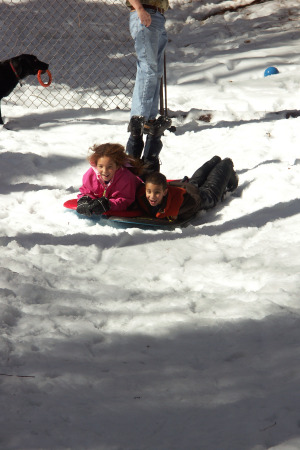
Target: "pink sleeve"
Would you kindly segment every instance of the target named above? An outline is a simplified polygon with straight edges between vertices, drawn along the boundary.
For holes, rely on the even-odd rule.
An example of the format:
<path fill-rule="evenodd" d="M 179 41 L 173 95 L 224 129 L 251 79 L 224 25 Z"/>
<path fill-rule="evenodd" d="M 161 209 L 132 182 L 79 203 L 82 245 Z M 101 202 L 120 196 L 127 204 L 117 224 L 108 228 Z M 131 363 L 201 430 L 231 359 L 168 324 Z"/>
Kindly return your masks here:
<path fill-rule="evenodd" d="M 78 199 L 85 195 L 87 195 L 92 198 L 96 198 L 100 196 L 102 196 L 104 190 L 100 183 L 98 181 L 95 174 L 94 170 L 91 167 L 83 176 L 83 183 L 81 187 L 79 188 L 80 194 L 77 195 Z"/>
<path fill-rule="evenodd" d="M 113 212 L 113 210 L 125 210 L 135 201 L 137 188 L 143 182 L 139 178 L 127 170 L 125 169 L 126 172 L 119 178 L 113 191 L 111 194 L 108 191 L 108 196 L 110 203 L 110 208 Z"/>

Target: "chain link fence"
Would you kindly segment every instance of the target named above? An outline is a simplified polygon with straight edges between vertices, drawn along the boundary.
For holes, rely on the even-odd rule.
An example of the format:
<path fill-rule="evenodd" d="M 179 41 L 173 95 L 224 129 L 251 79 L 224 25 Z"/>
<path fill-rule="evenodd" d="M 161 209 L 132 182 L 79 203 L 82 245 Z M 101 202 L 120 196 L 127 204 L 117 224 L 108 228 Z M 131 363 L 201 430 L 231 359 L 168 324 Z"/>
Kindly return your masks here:
<path fill-rule="evenodd" d="M 123 109 L 130 108 L 131 98 L 135 79 L 136 63 L 133 42 L 129 33 L 128 20 L 129 13 L 124 0 L 0 0 L 0 20 L 1 38 L 0 61 L 24 53 L 34 54 L 42 61 L 49 63 L 53 80 L 51 86 L 47 88 L 40 86 L 36 77 L 30 76 L 24 80 L 26 88 L 19 85 L 4 101 L 27 106 L 49 106 L 67 108 L 84 108 Z M 43 80 L 47 81 L 47 76 L 43 75 Z"/>

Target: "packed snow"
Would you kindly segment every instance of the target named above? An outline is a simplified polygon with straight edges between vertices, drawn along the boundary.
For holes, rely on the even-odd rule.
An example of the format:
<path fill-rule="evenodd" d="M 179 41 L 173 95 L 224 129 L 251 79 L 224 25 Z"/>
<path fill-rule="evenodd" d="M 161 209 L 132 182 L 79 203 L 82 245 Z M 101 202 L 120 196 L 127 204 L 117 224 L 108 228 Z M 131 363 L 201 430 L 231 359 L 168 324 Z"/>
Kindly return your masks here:
<path fill-rule="evenodd" d="M 1 250 L 0 321 L 1 390 L 0 449 L 145 450 L 298 450 L 300 446 L 300 320 L 299 311 L 300 271 L 299 254 L 300 198 L 299 109 L 300 97 L 300 9 L 298 0 L 274 0 L 250 4 L 250 0 L 228 1 L 188 1 L 171 0 L 172 9 L 166 14 L 169 39 L 167 54 L 168 109 L 177 132 L 164 132 L 160 170 L 170 178 L 187 176 L 213 155 L 232 158 L 239 177 L 239 187 L 213 210 L 199 213 L 187 227 L 170 230 L 109 226 L 107 222 L 84 219 L 62 206 L 66 200 L 76 197 L 84 173 L 88 168 L 87 156 L 89 148 L 95 143 L 118 142 L 126 145 L 129 111 L 116 110 L 32 108 L 6 100 L 3 113 L 7 126 L 0 129 Z M 268 66 L 276 66 L 280 74 L 263 77 Z M 53 73 L 51 96 L 58 90 Z"/>

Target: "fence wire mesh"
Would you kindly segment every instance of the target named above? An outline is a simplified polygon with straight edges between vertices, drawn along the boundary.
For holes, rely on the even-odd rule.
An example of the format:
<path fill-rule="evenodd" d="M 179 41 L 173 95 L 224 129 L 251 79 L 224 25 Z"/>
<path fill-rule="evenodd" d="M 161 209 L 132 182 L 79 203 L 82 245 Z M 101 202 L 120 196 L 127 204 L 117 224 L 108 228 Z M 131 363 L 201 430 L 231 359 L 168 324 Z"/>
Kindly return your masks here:
<path fill-rule="evenodd" d="M 30 76 L 24 80 L 26 87 L 18 85 L 12 93 L 4 100 L 20 105 L 49 106 L 67 108 L 82 108 L 125 109 L 130 107 L 131 98 L 135 76 L 135 59 L 134 46 L 128 28 L 128 10 L 124 0 L 0 0 L 0 25 L 2 41 L 0 52 L 0 60 L 5 60 L 23 53 L 35 54 L 40 60 L 48 63 L 53 79 L 51 86 L 45 89 L 39 85 L 36 77 Z M 45 74 L 43 80 L 48 81 Z"/>

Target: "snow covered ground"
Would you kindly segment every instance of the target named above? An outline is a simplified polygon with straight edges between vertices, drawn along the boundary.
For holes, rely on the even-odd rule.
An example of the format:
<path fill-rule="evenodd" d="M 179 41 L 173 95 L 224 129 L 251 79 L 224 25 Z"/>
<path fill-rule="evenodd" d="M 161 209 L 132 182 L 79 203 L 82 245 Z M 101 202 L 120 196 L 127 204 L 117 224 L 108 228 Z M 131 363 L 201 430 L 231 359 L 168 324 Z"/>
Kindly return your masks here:
<path fill-rule="evenodd" d="M 1 450 L 19 449 L 156 450 L 298 450 L 300 446 L 300 322 L 299 309 L 300 273 L 299 253 L 300 199 L 299 117 L 286 118 L 289 111 L 299 111 L 300 95 L 300 10 L 298 0 L 274 0 L 207 17 L 211 12 L 248 4 L 250 0 L 185 2 L 172 0 L 167 23 L 170 40 L 167 53 L 168 105 L 177 133 L 164 133 L 161 170 L 170 178 L 189 175 L 204 162 L 216 154 L 233 159 L 240 181 L 239 188 L 212 211 L 200 213 L 188 227 L 171 231 L 113 227 L 81 218 L 62 207 L 65 201 L 76 196 L 83 174 L 88 168 L 86 157 L 90 145 L 107 141 L 126 144 L 129 111 L 105 111 L 92 109 L 68 110 L 14 106 L 8 100 L 3 108 L 3 115 L 10 129 L 0 129 L 1 252 L 0 319 L 0 390 L 1 394 L 0 445 Z M 278 67 L 280 74 L 264 78 L 264 70 L 270 65 Z M 55 94 L 55 80 L 49 89 Z M 210 113 L 210 122 L 202 120 Z"/>

